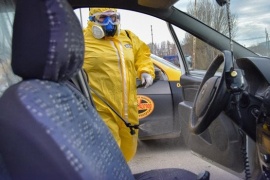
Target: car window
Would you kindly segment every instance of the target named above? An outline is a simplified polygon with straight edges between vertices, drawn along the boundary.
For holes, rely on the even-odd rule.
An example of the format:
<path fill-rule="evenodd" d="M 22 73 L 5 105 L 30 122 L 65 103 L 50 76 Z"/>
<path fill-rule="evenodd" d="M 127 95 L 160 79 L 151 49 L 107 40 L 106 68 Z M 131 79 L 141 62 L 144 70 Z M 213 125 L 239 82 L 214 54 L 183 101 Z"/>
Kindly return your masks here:
<path fill-rule="evenodd" d="M 152 54 L 169 62 L 168 65 L 174 64 L 173 69 L 176 65 L 179 69 L 182 59 L 174 40 L 171 35 L 166 22 L 162 20 L 149 15 L 128 10 L 118 9 L 118 12 L 120 12 L 121 18 L 121 29 L 128 29 L 132 31 L 142 40 L 150 47 Z M 176 31 L 178 40 L 181 44 L 181 48 L 185 57 L 185 61 L 189 70 L 206 70 L 210 64 L 216 56 L 216 55 L 221 52 L 206 43 L 175 26 L 173 26 L 175 31 Z M 83 28 L 87 27 L 89 8 L 83 8 L 81 9 L 76 9 L 75 12 L 77 16 L 81 22 Z M 193 50 L 194 41 L 196 44 L 196 49 L 194 52 Z"/>
<path fill-rule="evenodd" d="M 19 81 L 20 79 L 19 77 L 13 74 L 10 64 L 11 60 L 11 50 L 12 30 L 12 26 L 14 18 L 15 5 L 13 1 L 11 0 L 0 0 L 0 97 L 6 88 L 7 89 L 10 85 L 11 85 Z"/>
<path fill-rule="evenodd" d="M 173 26 L 174 30 L 181 45 L 182 50 L 184 54 L 186 62 L 189 68 L 189 70 L 207 70 L 207 69 L 216 56 L 221 53 L 220 51 L 213 47 L 196 37 L 179 28 L 175 26 Z M 221 69 L 222 65 L 221 64 L 219 71 L 223 70 Z"/>
<path fill-rule="evenodd" d="M 258 0 L 255 5 L 253 1 L 234 0 L 230 1 L 231 23 L 231 28 L 232 32 L 231 36 L 233 40 L 252 51 L 259 55 L 264 56 L 270 57 L 270 51 L 269 28 L 269 14 L 270 0 Z M 226 10 L 225 6 L 221 7 L 217 4 L 215 0 L 197 0 L 193 1 L 187 0 L 182 0 L 178 2 L 173 6 L 183 11 L 196 18 L 202 22 L 208 25 L 217 31 L 228 37 L 229 37 L 229 33 Z M 249 14 L 252 13 L 252 16 Z"/>
<path fill-rule="evenodd" d="M 179 60 L 181 60 L 178 50 L 172 37 L 170 33 L 166 22 L 162 20 L 149 15 L 132 11 L 121 9 L 117 9 L 121 17 L 121 29 L 126 29 L 130 30 L 135 33 L 138 37 L 148 45 L 151 50 L 151 53 L 172 63 L 179 67 L 180 65 Z M 76 9 L 75 12 L 81 23 L 83 28 L 86 28 L 88 20 L 89 14 L 89 8 L 82 8 L 80 9 Z"/>

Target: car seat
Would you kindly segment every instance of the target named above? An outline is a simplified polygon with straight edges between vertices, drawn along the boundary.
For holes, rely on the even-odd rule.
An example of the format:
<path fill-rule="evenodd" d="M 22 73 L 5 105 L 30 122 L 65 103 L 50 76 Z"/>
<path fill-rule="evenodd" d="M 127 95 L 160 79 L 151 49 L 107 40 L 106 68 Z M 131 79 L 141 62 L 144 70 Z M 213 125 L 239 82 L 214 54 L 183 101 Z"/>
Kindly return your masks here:
<path fill-rule="evenodd" d="M 69 79 L 75 75 L 82 67 L 84 55 L 84 44 L 83 35 L 80 24 L 71 7 L 66 0 L 29 0 L 16 2 L 16 10 L 13 30 L 12 53 L 12 68 L 15 74 L 22 77 L 22 81 L 13 85 L 6 90 L 0 99 L 0 179 L 7 179 L 48 180 L 106 179 L 115 180 L 134 179 L 173 179 L 182 177 L 182 179 L 196 179 L 198 175 L 182 169 L 168 169 L 154 170 L 133 175 L 120 150 L 110 132 L 88 100 L 75 88 L 70 83 Z"/>

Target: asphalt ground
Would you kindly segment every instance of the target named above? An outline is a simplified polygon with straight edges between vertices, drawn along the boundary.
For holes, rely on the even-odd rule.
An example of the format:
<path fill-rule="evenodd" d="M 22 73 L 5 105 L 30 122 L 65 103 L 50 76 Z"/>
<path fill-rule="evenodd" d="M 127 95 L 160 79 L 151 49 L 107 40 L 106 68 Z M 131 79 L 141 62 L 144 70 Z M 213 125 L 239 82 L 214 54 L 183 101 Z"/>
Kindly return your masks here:
<path fill-rule="evenodd" d="M 233 174 L 220 168 L 213 164 L 199 157 L 194 153 L 187 148 L 181 138 L 177 138 L 175 139 L 149 140 L 145 141 L 139 141 L 139 143 L 136 155 L 133 160 L 128 163 L 133 173 L 137 173 L 146 171 L 154 169 L 169 168 L 178 168 L 185 169 L 191 171 L 196 174 L 198 174 L 206 170 L 210 172 L 210 180 L 235 180 L 244 179 L 242 174 Z"/>

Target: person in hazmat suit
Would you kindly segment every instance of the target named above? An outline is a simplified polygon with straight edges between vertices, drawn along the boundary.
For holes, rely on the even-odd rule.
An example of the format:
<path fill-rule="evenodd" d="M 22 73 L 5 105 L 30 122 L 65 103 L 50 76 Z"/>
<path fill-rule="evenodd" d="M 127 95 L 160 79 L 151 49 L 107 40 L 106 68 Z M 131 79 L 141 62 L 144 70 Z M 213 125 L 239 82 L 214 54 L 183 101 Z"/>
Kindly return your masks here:
<path fill-rule="evenodd" d="M 150 48 L 132 32 L 128 30 L 120 30 L 120 15 L 115 8 L 90 8 L 88 26 L 84 29 L 85 45 L 85 58 L 83 67 L 86 72 L 87 73 L 92 97 L 97 111 L 109 128 L 120 148 L 127 162 L 133 158 L 136 152 L 138 136 L 138 129 L 139 119 L 138 121 L 136 78 L 140 78 L 144 88 L 146 88 L 152 84 L 155 76 L 153 63 L 150 58 Z"/>

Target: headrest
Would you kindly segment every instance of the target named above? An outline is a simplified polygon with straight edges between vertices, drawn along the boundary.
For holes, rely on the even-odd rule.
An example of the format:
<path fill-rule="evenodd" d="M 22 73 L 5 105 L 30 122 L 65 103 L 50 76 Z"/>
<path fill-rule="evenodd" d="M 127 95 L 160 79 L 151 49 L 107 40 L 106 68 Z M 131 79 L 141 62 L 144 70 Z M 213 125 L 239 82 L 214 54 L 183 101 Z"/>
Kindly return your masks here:
<path fill-rule="evenodd" d="M 25 1 L 16 1 L 16 10 L 15 14 L 12 47 L 12 66 L 14 73 L 25 79 L 38 79 L 56 81 L 63 81 L 68 79 L 74 75 L 82 66 L 84 57 L 84 43 L 82 29 L 80 23 L 73 10 L 66 0 L 29 0 Z"/>

